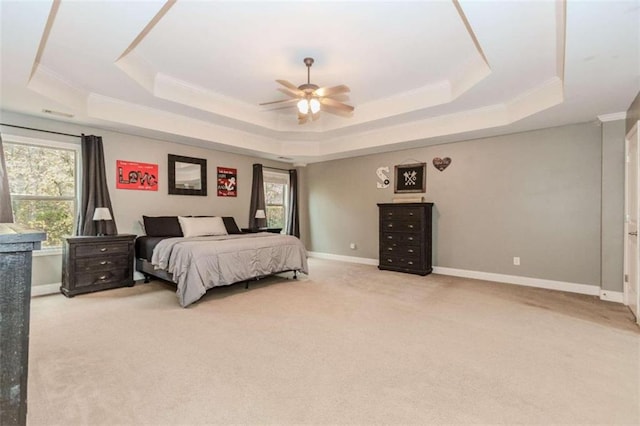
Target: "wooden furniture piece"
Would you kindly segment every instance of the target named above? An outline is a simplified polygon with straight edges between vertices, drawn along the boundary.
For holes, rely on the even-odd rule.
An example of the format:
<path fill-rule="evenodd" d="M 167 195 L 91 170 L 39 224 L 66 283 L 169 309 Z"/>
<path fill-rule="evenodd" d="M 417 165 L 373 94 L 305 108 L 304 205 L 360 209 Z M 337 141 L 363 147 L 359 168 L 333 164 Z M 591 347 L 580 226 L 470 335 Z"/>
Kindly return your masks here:
<path fill-rule="evenodd" d="M 379 205 L 379 269 L 410 273 L 422 275 L 426 275 L 432 272 L 432 209 L 433 203 L 384 203 Z"/>
<path fill-rule="evenodd" d="M 29 334 L 32 262 L 32 251 L 40 249 L 42 241 L 47 238 L 44 232 L 25 229 L 13 224 L 0 224 L 0 381 L 0 425 L 26 425 Z"/>
<path fill-rule="evenodd" d="M 126 286 L 133 286 L 134 241 L 136 236 L 127 234 L 111 236 L 88 236 L 70 237 L 65 240 L 63 248 L 62 284 L 60 290 L 65 296 L 70 297 L 80 294 Z"/>
<path fill-rule="evenodd" d="M 267 232 L 271 233 L 280 234 L 282 230 L 282 228 L 272 228 L 265 227 L 261 228 L 241 228 L 242 233 L 250 233 Z"/>

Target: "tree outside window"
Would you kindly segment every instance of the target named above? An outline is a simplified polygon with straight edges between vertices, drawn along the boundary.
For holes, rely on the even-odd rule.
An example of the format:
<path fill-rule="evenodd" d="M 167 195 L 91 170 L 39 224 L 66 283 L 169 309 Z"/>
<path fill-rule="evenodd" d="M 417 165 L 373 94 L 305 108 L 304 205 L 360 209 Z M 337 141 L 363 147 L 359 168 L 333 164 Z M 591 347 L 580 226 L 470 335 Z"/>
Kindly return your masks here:
<path fill-rule="evenodd" d="M 289 186 L 289 177 L 287 173 L 280 173 L 269 171 L 265 171 L 263 175 L 264 183 L 266 211 L 267 223 L 267 227 L 274 228 L 285 228 L 286 224 L 287 216 L 288 190 Z"/>
<path fill-rule="evenodd" d="M 15 223 L 33 229 L 44 230 L 47 234 L 47 240 L 43 242 L 43 248 L 61 247 L 64 237 L 73 234 L 77 195 L 76 182 L 78 149 L 75 147 L 63 148 L 57 143 L 45 146 L 11 142 L 10 139 L 3 144 L 5 153 Z"/>

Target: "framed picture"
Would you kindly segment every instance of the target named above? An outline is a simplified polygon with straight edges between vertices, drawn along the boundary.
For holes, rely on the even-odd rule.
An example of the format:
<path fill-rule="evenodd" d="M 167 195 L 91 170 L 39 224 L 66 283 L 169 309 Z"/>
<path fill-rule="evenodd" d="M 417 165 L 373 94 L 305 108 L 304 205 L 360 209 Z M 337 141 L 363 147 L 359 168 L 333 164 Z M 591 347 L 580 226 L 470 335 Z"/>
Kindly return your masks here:
<path fill-rule="evenodd" d="M 154 164 L 137 162 L 120 160 L 116 161 L 117 174 L 116 189 L 122 189 L 156 191 L 158 190 L 158 165 Z"/>
<path fill-rule="evenodd" d="M 237 197 L 237 169 L 233 168 L 223 167 L 217 167 L 217 195 L 224 197 Z"/>
<path fill-rule="evenodd" d="M 168 190 L 169 194 L 207 196 L 207 164 L 206 159 L 202 159 L 168 154 L 168 177 L 169 183 Z"/>
<path fill-rule="evenodd" d="M 394 193 L 424 193 L 426 190 L 426 163 L 416 163 L 412 164 L 395 165 L 395 184 Z"/>

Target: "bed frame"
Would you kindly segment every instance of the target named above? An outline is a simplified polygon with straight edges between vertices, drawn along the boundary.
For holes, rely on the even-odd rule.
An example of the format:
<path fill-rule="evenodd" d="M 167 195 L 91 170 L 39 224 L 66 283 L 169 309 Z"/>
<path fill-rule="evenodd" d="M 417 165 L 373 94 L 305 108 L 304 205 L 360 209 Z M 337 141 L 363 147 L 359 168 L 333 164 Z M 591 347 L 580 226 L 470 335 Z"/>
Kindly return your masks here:
<path fill-rule="evenodd" d="M 154 277 L 170 283 L 176 285 L 171 274 L 166 271 L 159 269 L 155 269 L 153 265 L 148 260 L 140 258 L 136 258 L 136 270 L 143 274 L 145 278 L 144 283 L 149 283 L 152 277 Z M 289 272 L 293 272 L 293 279 L 297 279 L 298 270 L 282 270 L 284 271 L 279 271 L 272 274 L 253 277 L 247 280 L 239 281 L 231 284 L 245 283 L 245 289 L 248 289 L 250 281 L 256 281 L 277 274 Z"/>

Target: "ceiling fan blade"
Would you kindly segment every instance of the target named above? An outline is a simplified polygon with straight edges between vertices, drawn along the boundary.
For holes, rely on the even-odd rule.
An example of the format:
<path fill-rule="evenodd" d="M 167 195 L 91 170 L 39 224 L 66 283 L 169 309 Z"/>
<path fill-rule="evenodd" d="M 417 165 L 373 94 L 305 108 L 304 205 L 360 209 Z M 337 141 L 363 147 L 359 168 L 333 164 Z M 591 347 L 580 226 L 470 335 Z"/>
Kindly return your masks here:
<path fill-rule="evenodd" d="M 308 114 L 304 114 L 298 113 L 298 124 L 300 125 L 306 123 L 308 120 Z"/>
<path fill-rule="evenodd" d="M 318 89 L 314 92 L 316 96 L 323 97 L 338 95 L 338 94 L 350 92 L 350 88 L 345 85 L 339 85 L 332 87 L 323 87 Z"/>
<path fill-rule="evenodd" d="M 329 107 L 333 108 L 347 112 L 352 112 L 354 111 L 354 107 L 332 99 L 328 98 L 321 98 L 320 101 L 321 105 L 329 106 Z"/>
<path fill-rule="evenodd" d="M 297 99 L 283 99 L 285 100 L 280 100 L 262 103 L 258 104 L 261 106 L 264 106 L 277 104 L 288 103 L 293 103 L 297 102 Z"/>
<path fill-rule="evenodd" d="M 278 91 L 286 95 L 291 97 L 298 98 L 304 97 L 304 92 L 298 90 L 296 91 L 295 92 L 289 89 L 282 87 L 276 89 L 278 90 Z"/>
<path fill-rule="evenodd" d="M 304 95 L 304 92 L 298 89 L 298 87 L 291 83 L 285 80 L 276 80 L 276 82 L 282 85 L 290 91 L 297 94 L 295 95 L 297 96 Z"/>
<path fill-rule="evenodd" d="M 276 110 L 296 107 L 296 103 L 298 102 L 298 99 L 286 99 L 284 100 L 276 101 L 259 104 L 262 111 L 271 111 Z"/>

